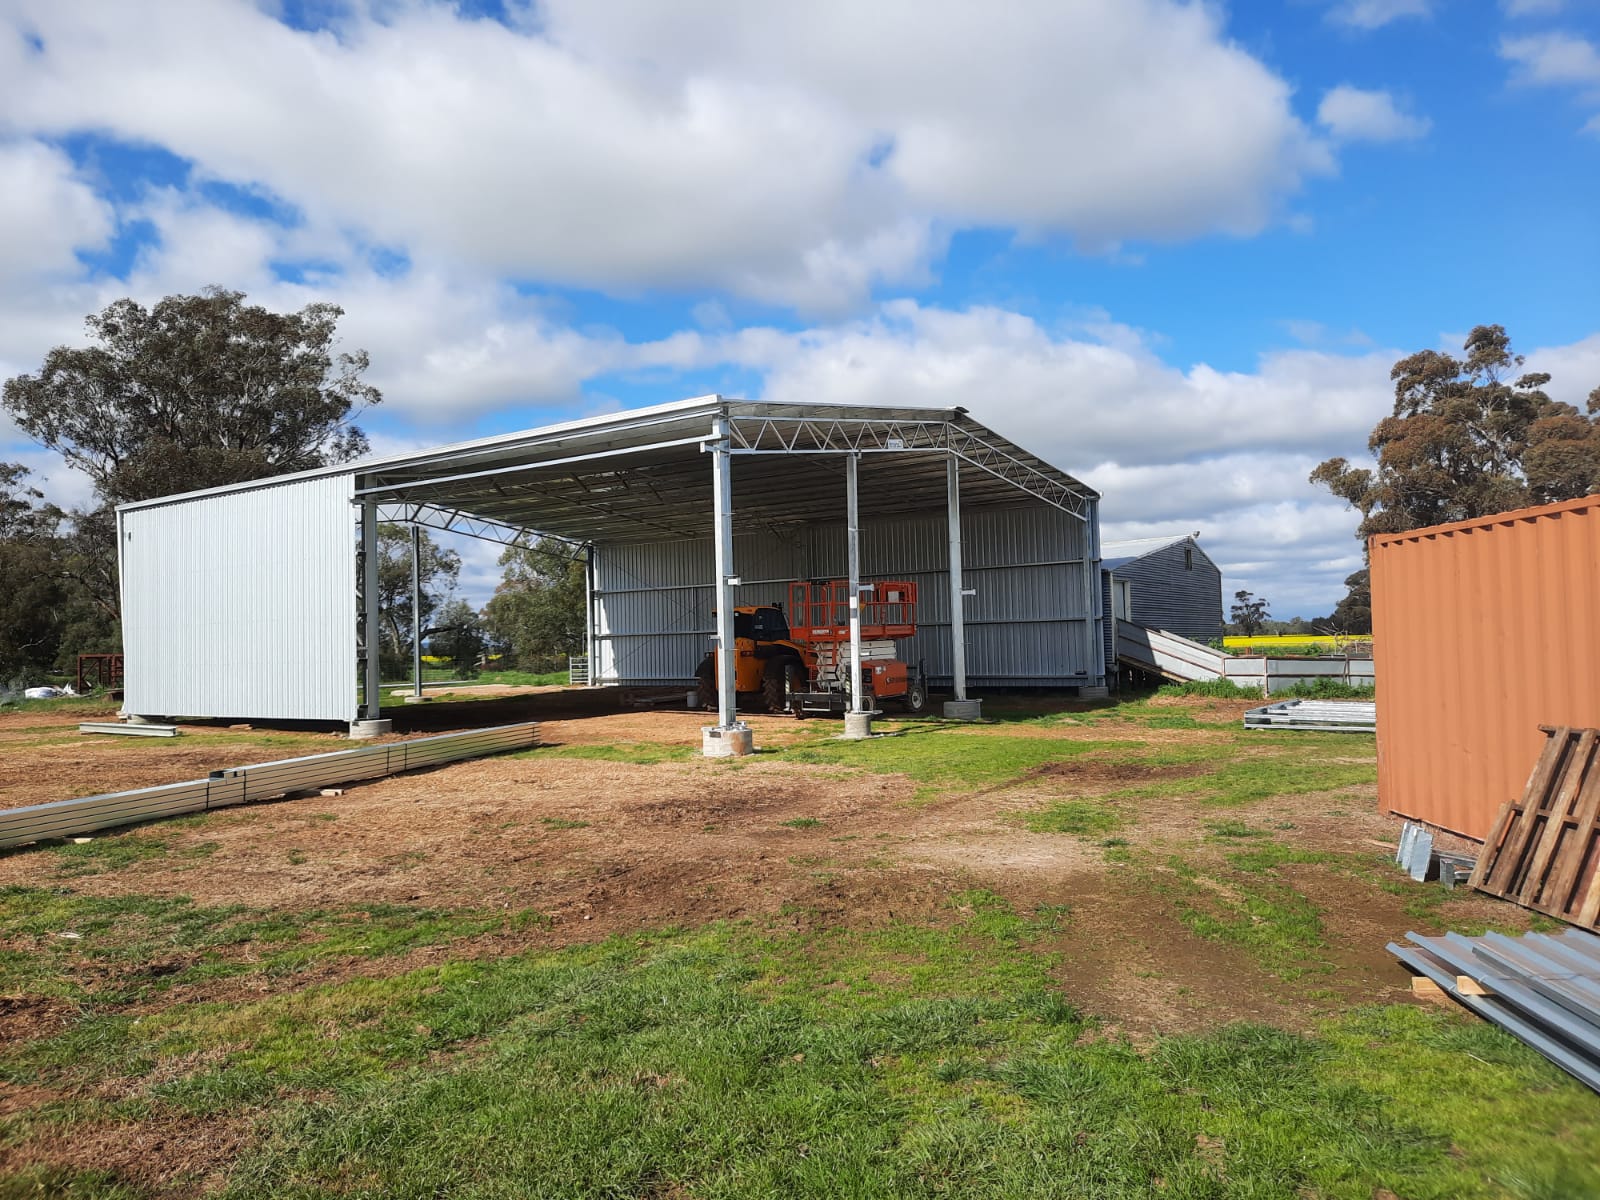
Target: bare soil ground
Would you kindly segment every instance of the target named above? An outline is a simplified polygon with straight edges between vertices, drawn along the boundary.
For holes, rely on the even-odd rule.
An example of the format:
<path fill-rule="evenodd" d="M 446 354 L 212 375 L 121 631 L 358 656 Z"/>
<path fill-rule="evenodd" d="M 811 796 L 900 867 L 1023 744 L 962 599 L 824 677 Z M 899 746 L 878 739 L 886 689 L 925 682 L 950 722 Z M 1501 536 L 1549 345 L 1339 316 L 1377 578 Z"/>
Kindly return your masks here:
<path fill-rule="evenodd" d="M 1181 780 L 1210 768 L 1201 762 L 1166 765 L 1063 757 L 999 786 L 954 790 L 932 801 L 912 802 L 915 787 L 902 776 L 758 757 L 735 764 L 690 758 L 647 765 L 561 756 L 559 752 L 469 762 L 350 788 L 344 796 L 269 803 L 211 813 L 201 827 L 150 826 L 171 852 L 122 870 L 70 878 L 83 894 L 189 896 L 198 902 L 299 910 L 375 903 L 538 911 L 549 916 L 547 927 L 485 943 L 484 951 L 588 941 L 621 932 L 749 917 L 870 926 L 896 920 L 936 920 L 954 890 L 987 887 L 1021 909 L 1064 905 L 1071 913 L 1056 942 L 1063 985 L 1074 1001 L 1139 1036 L 1210 1026 L 1235 1018 L 1304 1026 L 1326 1009 L 1329 992 L 1344 1000 L 1395 999 L 1407 983 L 1382 946 L 1417 922 L 1405 912 L 1405 897 L 1308 866 L 1295 877 L 1325 915 L 1333 973 L 1316 981 L 1323 997 L 1273 976 L 1236 946 L 1198 937 L 1159 896 L 1163 855 L 1178 850 L 1202 866 L 1224 852 L 1204 838 L 1207 814 L 1182 795 L 1108 800 L 1127 824 L 1121 836 L 1141 851 L 1142 867 L 1114 860 L 1094 838 L 1030 832 L 1018 815 L 1056 801 Z M 226 761 L 255 761 L 235 730 L 194 728 L 175 741 L 71 741 L 13 757 L 3 747 L 49 724 L 34 713 L 0 719 L 0 801 L 80 793 L 91 774 L 97 791 L 192 777 Z M 540 717 L 550 747 L 695 746 L 703 714 L 656 709 L 593 714 L 591 695 L 555 694 L 397 712 L 411 726 Z M 1338 852 L 1394 840 L 1396 823 L 1377 814 L 1370 785 L 1339 792 L 1277 797 L 1249 807 L 1248 820 L 1289 828 L 1295 848 Z M 1171 706 L 1212 727 L 1155 730 L 1144 726 L 1003 724 L 980 728 L 988 736 L 1125 742 L 1132 749 L 1229 743 L 1244 703 L 1200 700 Z M 0 885 L 59 885 L 63 867 L 46 849 L 0 856 Z M 819 724 L 752 715 L 758 743 L 772 748 L 817 735 Z M 398 956 L 375 969 L 402 970 L 461 947 Z M 1506 906 L 1466 901 L 1470 916 L 1506 920 Z M 0 1026 L 54 1018 L 0 1008 Z M 344 969 L 370 974 L 375 964 L 360 960 Z"/>

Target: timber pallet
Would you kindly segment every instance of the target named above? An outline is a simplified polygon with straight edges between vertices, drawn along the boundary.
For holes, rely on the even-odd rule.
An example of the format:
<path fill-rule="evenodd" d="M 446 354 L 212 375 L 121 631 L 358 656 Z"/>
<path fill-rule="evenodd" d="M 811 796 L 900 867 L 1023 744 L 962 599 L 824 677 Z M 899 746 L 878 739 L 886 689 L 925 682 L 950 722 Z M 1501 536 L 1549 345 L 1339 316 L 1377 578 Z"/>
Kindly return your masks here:
<path fill-rule="evenodd" d="M 1477 890 L 1592 930 L 1600 919 L 1600 774 L 1600 729 L 1540 726 L 1548 739 L 1535 765 L 1523 796 L 1502 805 L 1469 883 Z"/>

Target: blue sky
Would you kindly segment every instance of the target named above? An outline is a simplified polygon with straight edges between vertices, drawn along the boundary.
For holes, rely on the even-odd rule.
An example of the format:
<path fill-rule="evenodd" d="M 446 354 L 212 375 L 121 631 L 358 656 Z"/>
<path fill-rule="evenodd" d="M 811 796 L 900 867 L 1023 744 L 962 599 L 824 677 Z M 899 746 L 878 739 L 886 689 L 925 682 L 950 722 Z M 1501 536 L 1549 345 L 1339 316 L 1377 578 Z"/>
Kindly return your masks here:
<path fill-rule="evenodd" d="M 416 0 L 155 0 L 73 4 L 0 0 L 0 373 L 27 371 L 107 301 L 224 285 L 280 308 L 328 298 L 344 306 L 346 342 L 368 349 L 386 402 L 366 422 L 380 449 L 419 445 L 703 393 L 961 405 L 1104 491 L 1108 539 L 1197 530 L 1234 587 L 1265 593 L 1278 616 L 1327 612 L 1359 559 L 1354 514 L 1304 482 L 1321 457 L 1361 454 L 1370 425 L 1389 408 L 1388 367 L 1403 352 L 1458 343 L 1472 324 L 1496 321 L 1574 403 L 1600 383 L 1600 12 L 1595 0 L 1321 0 L 1198 6 L 1162 0 L 1018 0 L 991 13 L 969 4 L 828 1 L 786 9 L 721 0 L 560 0 L 446 5 Z M 61 500 L 83 499 L 84 482 L 0 423 L 0 457 L 26 461 Z M 470 555 L 469 595 L 493 586 L 492 551 Z"/>

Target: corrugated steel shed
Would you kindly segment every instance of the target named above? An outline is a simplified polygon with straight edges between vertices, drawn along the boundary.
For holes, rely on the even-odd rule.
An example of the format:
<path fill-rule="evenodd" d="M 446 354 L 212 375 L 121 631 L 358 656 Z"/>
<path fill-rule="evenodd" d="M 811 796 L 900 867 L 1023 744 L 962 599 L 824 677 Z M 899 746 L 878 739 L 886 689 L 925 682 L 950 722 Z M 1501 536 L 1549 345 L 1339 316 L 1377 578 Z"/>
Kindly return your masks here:
<path fill-rule="evenodd" d="M 1163 630 L 1205 644 L 1224 635 L 1221 572 L 1193 536 L 1185 535 L 1155 545 L 1107 543 L 1103 548 L 1102 568 L 1117 580 L 1130 584 L 1130 620 L 1147 628 Z"/>
<path fill-rule="evenodd" d="M 1379 794 L 1381 808 L 1482 840 L 1502 803 L 1522 793 L 1545 739 L 1538 726 L 1600 727 L 1600 495 L 1370 539 L 1375 669 L 1384 681 L 1378 708 Z"/>
<path fill-rule="evenodd" d="M 775 598 L 770 584 L 844 573 L 847 473 L 860 478 L 858 515 L 863 571 L 928 580 L 922 614 L 928 623 L 912 650 L 939 676 L 952 658 L 947 500 L 959 491 L 968 677 L 984 683 L 1100 686 L 1103 681 L 1096 492 L 956 409 L 728 400 L 719 395 L 123 506 L 124 606 L 132 614 L 128 629 L 129 713 L 165 715 L 355 720 L 357 663 L 363 683 L 359 713 L 377 716 L 376 614 L 358 610 L 357 528 L 365 545 L 381 520 L 413 523 L 511 542 L 534 534 L 563 538 L 591 554 L 597 682 L 679 682 L 706 651 L 717 586 L 734 588 L 733 600 Z M 721 586 L 716 561 L 714 478 L 732 483 L 728 583 Z M 191 590 L 176 596 L 171 581 L 182 576 Z"/>

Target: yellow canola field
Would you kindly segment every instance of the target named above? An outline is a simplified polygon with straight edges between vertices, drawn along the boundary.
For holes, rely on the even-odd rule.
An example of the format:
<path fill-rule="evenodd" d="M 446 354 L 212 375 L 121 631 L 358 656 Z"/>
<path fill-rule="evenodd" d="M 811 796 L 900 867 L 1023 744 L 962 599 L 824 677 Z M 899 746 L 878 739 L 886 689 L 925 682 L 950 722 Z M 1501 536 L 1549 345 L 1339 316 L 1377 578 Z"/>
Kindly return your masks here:
<path fill-rule="evenodd" d="M 1258 635 L 1253 637 L 1230 636 L 1223 639 L 1224 647 L 1229 650 L 1274 649 L 1312 651 L 1312 647 L 1321 647 L 1332 653 L 1336 648 L 1338 639 L 1327 635 Z M 1361 637 L 1346 640 L 1368 642 L 1371 637 Z"/>

